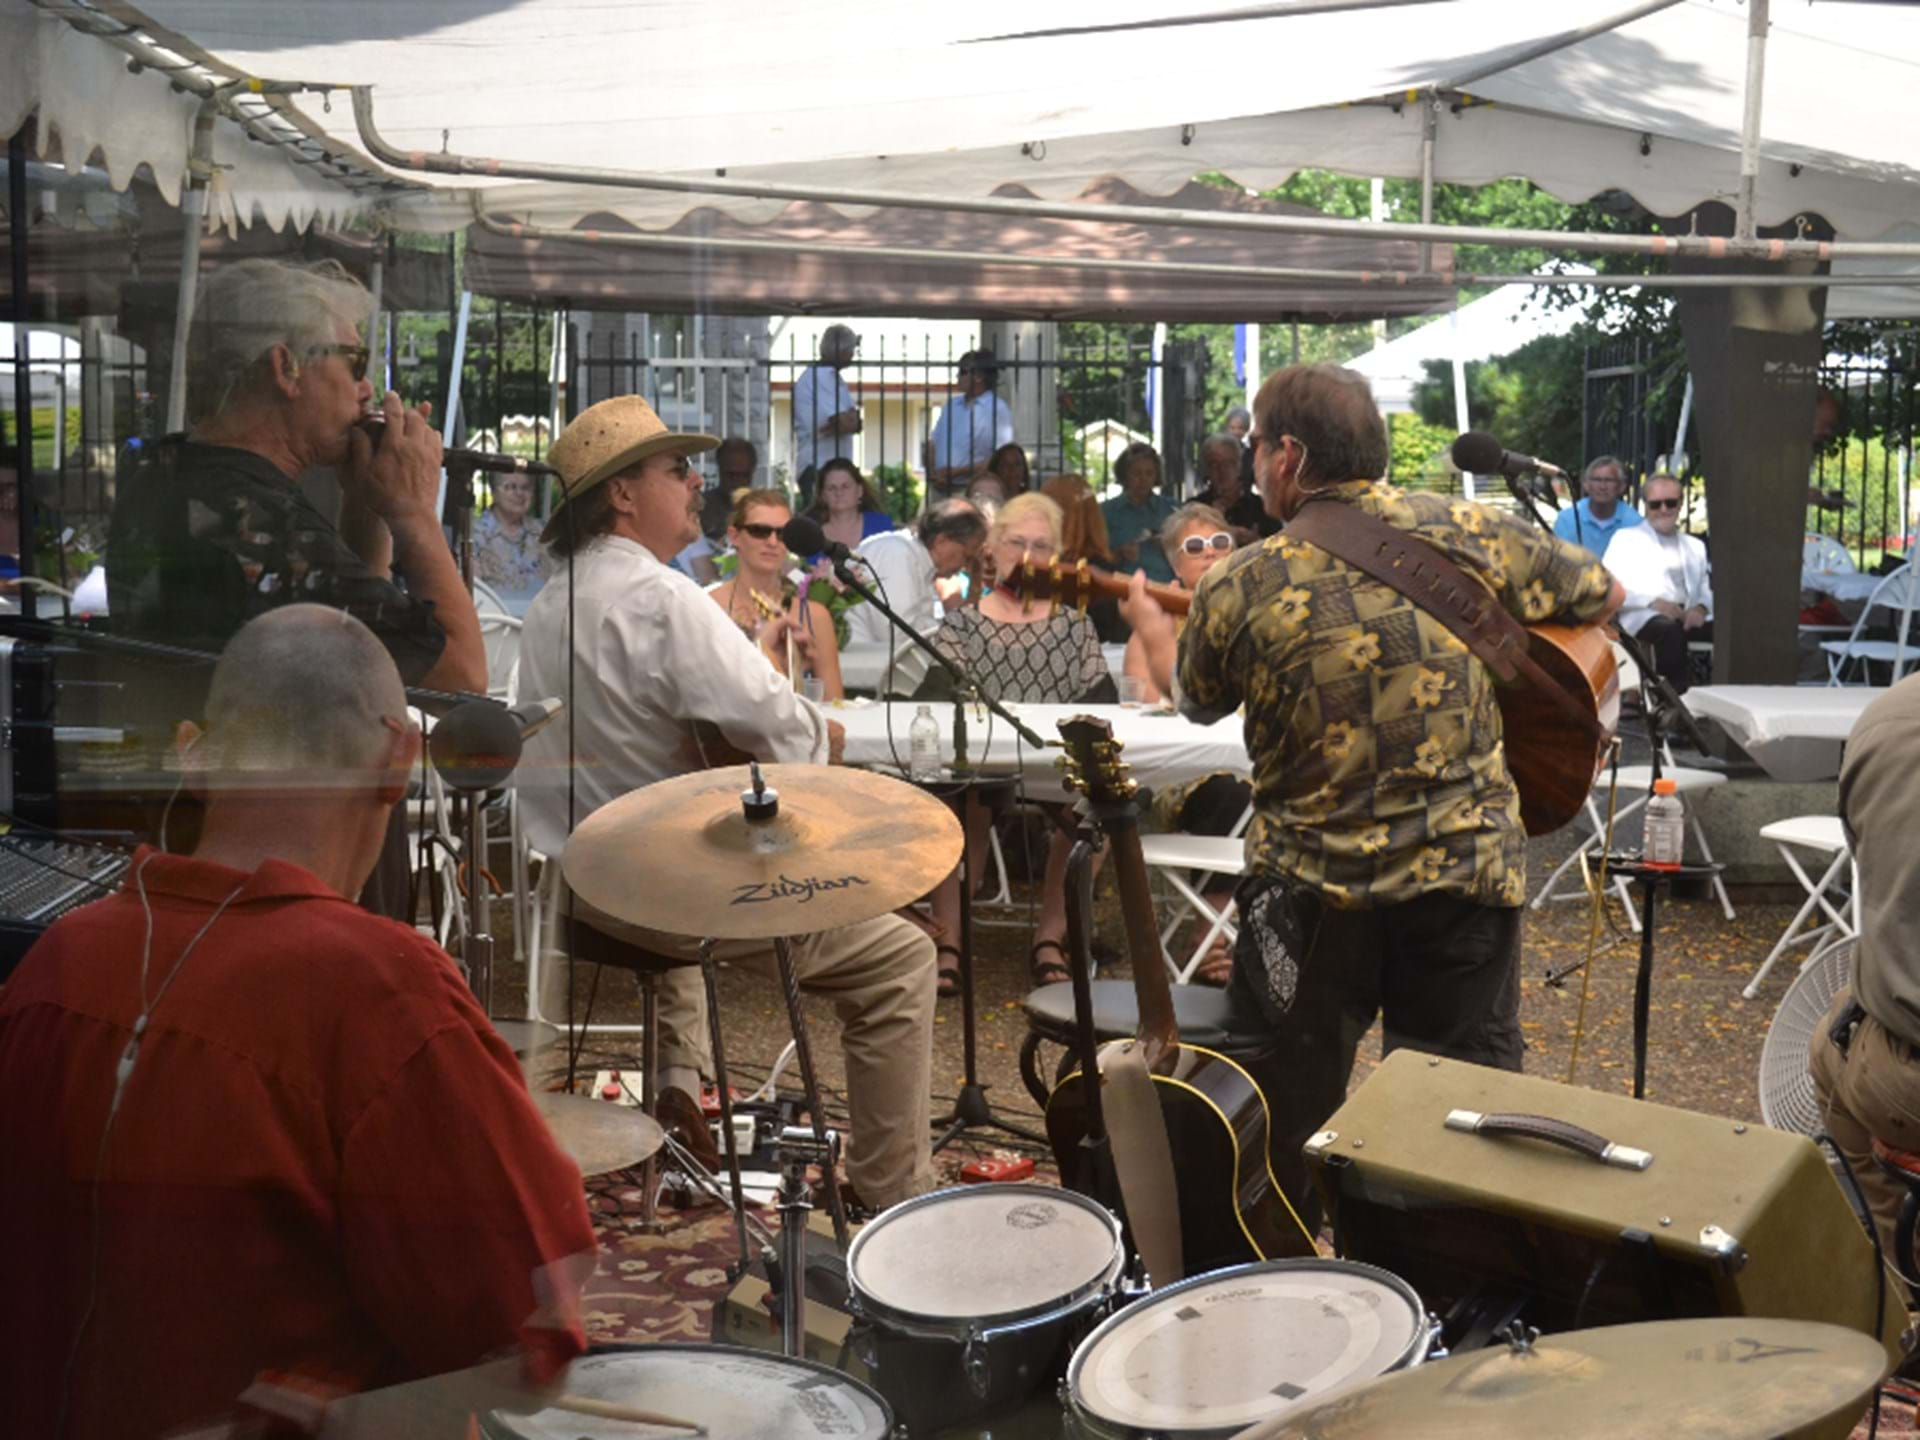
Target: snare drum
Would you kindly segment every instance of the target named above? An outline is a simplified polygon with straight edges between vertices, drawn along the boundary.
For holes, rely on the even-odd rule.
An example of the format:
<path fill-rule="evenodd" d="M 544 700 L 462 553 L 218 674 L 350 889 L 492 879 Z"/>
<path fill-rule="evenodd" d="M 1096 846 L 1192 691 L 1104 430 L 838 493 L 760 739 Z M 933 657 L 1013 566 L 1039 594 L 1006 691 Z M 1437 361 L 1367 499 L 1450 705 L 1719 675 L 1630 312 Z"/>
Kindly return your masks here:
<path fill-rule="evenodd" d="M 1059 1379 L 1074 1345 L 1103 1314 L 1125 1262 L 1119 1221 L 1102 1206 L 1073 1192 L 1022 1184 L 985 1184 L 937 1191 L 889 1209 L 860 1232 L 847 1253 L 850 1307 L 862 1325 L 862 1348 L 876 1383 L 913 1434 L 1014 1403 Z"/>
<path fill-rule="evenodd" d="M 887 1440 L 894 1426 L 891 1412 L 882 1398 L 851 1378 L 814 1362 L 732 1347 L 662 1344 L 596 1352 L 573 1362 L 564 1383 L 568 1393 L 698 1422 L 711 1440 L 762 1440 L 770 1435 L 795 1440 Z M 546 1409 L 527 1414 L 489 1413 L 480 1425 L 487 1440 L 579 1440 L 583 1437 L 666 1436 L 673 1432 L 556 1409 Z"/>
<path fill-rule="evenodd" d="M 1353 1380 L 1372 1379 L 1422 1362 L 1432 1343 L 1432 1331 L 1419 1298 L 1402 1279 L 1370 1266 L 1330 1259 L 1285 1259 L 1231 1267 L 1172 1285 L 1112 1316 L 1078 1347 L 1067 1370 L 1066 1399 L 1080 1436 L 1111 1440 L 1140 1440 L 1146 1436 L 1199 1440 L 1227 1437 Z"/>

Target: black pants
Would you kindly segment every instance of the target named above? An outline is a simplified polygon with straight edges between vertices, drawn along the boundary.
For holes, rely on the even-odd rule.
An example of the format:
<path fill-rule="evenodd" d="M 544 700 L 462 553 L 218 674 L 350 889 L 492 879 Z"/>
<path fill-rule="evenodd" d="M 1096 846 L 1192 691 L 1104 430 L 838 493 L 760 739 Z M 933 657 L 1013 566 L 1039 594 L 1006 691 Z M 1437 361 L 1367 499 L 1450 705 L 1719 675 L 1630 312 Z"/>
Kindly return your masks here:
<path fill-rule="evenodd" d="M 1655 615 L 1645 622 L 1635 637 L 1646 650 L 1658 674 L 1667 681 L 1677 693 L 1685 694 L 1691 682 L 1691 659 L 1688 646 L 1691 641 L 1712 642 L 1712 626 L 1710 621 L 1689 632 L 1680 621 L 1661 615 Z"/>
<path fill-rule="evenodd" d="M 1358 1044 L 1378 1016 L 1384 1019 L 1384 1051 L 1405 1047 L 1516 1072 L 1521 1069 L 1523 1050 L 1518 1020 L 1521 909 L 1487 907 L 1447 894 L 1429 894 L 1395 906 L 1359 911 L 1331 910 L 1312 892 L 1297 891 L 1295 903 L 1304 950 L 1290 1006 L 1280 1012 L 1266 995 L 1254 926 L 1243 923 L 1229 993 L 1237 1013 L 1263 1014 L 1276 1042 L 1271 1058 L 1248 1066 L 1269 1101 L 1272 1171 L 1309 1228 L 1318 1228 L 1321 1209 L 1300 1153 L 1303 1145 L 1343 1103 Z M 1247 884 L 1272 883 L 1256 875 Z"/>

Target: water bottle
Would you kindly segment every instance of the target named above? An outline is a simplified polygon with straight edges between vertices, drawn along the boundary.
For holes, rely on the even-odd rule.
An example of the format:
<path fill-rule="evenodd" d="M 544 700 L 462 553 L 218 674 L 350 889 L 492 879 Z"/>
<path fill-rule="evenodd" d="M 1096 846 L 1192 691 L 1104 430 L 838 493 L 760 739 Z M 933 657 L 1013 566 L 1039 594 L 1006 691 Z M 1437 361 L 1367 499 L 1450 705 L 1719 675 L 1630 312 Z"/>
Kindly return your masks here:
<path fill-rule="evenodd" d="M 1643 860 L 1649 867 L 1677 869 L 1683 864 L 1685 844 L 1685 815 L 1683 805 L 1677 794 L 1677 784 L 1672 778 L 1662 778 L 1654 782 L 1652 796 L 1645 808 L 1643 839 Z"/>
<path fill-rule="evenodd" d="M 921 704 L 910 728 L 909 776 L 916 781 L 933 781 L 941 778 L 942 754 L 939 726 L 933 715 L 931 705 Z"/>

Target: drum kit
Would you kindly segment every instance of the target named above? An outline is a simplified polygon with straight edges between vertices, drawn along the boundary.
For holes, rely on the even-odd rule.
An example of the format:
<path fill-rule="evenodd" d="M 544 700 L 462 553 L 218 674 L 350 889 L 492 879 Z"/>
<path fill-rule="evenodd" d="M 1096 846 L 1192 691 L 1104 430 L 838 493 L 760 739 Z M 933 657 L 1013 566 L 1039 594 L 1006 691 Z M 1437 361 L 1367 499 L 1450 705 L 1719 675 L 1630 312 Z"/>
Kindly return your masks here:
<path fill-rule="evenodd" d="M 860 1230 L 844 1253 L 854 1352 L 873 1384 L 800 1357 L 802 1285 L 783 1298 L 784 1356 L 735 1347 L 667 1344 L 599 1350 L 573 1364 L 563 1397 L 530 1413 L 496 1409 L 479 1427 L 490 1440 L 592 1440 L 699 1433 L 725 1440 L 779 1437 L 1064 1436 L 1079 1440 L 1324 1440 L 1386 1435 L 1574 1440 L 1844 1434 L 1886 1372 L 1886 1354 L 1875 1337 L 1829 1324 L 1745 1317 L 1657 1321 L 1541 1336 L 1516 1329 L 1485 1348 L 1447 1357 L 1436 1322 L 1409 1285 L 1383 1269 L 1332 1258 L 1281 1259 L 1234 1266 L 1152 1290 L 1131 1280 L 1121 1222 L 1099 1203 L 1071 1191 L 1019 1184 L 977 1184 L 939 1191 L 890 1208 Z M 775 941 L 819 1141 L 826 1141 L 784 939 L 880 916 L 924 893 L 954 865 L 960 840 L 950 811 L 911 786 L 877 775 L 817 766 L 759 766 L 696 773 L 644 789 L 605 806 L 579 828 L 562 861 L 568 881 L 590 904 L 648 929 Z M 660 1142 L 635 1111 L 561 1097 L 540 1097 L 560 1142 L 587 1166 L 614 1168 Z M 786 1276 L 803 1275 L 807 1196 L 796 1180 L 781 1191 Z"/>

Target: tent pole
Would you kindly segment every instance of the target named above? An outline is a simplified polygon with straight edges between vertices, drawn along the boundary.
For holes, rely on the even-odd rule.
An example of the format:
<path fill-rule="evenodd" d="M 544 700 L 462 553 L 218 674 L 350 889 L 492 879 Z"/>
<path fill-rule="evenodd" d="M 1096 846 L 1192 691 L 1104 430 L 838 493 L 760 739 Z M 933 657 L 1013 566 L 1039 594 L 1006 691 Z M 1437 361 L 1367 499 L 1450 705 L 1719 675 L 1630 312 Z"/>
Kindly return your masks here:
<path fill-rule="evenodd" d="M 1433 211 L 1435 148 L 1439 99 L 1436 93 L 1429 90 L 1422 105 L 1422 126 L 1420 194 L 1420 222 L 1422 226 L 1432 226 Z M 1431 242 L 1423 242 L 1420 251 L 1420 269 L 1423 275 L 1433 270 L 1433 247 Z"/>
<path fill-rule="evenodd" d="M 1769 0 L 1747 0 L 1749 16 L 1747 61 L 1741 143 L 1740 177 L 1736 212 L 1735 239 L 1751 242 L 1755 236 L 1754 202 L 1758 173 L 1766 46 L 1769 24 Z"/>
<path fill-rule="evenodd" d="M 1471 428 L 1468 407 L 1466 378 L 1462 353 L 1463 341 L 1458 321 L 1459 313 L 1457 307 L 1448 316 L 1452 342 L 1451 365 L 1457 430 L 1463 433 Z M 1462 471 L 1462 479 L 1465 498 L 1470 501 L 1477 499 L 1475 475 L 1471 472 Z"/>
<path fill-rule="evenodd" d="M 463 290 L 460 294 L 448 384 L 448 394 L 443 413 L 442 444 L 446 446 L 453 446 L 459 415 L 461 383 L 472 303 L 472 292 Z M 436 515 L 444 516 L 447 496 L 447 475 L 443 468 L 436 505 Z"/>
<path fill-rule="evenodd" d="M 384 253 L 377 252 L 370 269 L 370 311 L 368 323 L 367 342 L 370 352 L 369 373 L 375 377 L 377 388 L 384 394 L 387 375 L 385 333 L 383 318 Z"/>
<path fill-rule="evenodd" d="M 1694 397 L 1694 382 L 1690 371 L 1684 388 L 1681 408 L 1672 448 L 1669 454 L 1669 463 L 1677 473 L 1684 468 L 1681 458 L 1684 453 L 1685 439 L 1690 420 Z"/>
<path fill-rule="evenodd" d="M 165 423 L 167 434 L 185 429 L 188 337 L 197 297 L 198 272 L 208 184 L 212 175 L 212 138 L 217 99 L 211 94 L 198 106 L 189 161 L 189 185 L 180 205 L 183 236 Z"/>
<path fill-rule="evenodd" d="M 1261 339 L 1261 325 L 1257 322 L 1248 322 L 1245 329 L 1244 403 L 1250 414 L 1259 387 L 1262 381 L 1260 353 Z"/>
<path fill-rule="evenodd" d="M 22 577 L 35 576 L 34 547 L 36 524 L 33 478 L 32 403 L 29 326 L 31 315 L 28 265 L 29 227 L 25 123 L 8 142 L 8 211 L 9 221 L 14 422 L 16 509 L 19 532 L 19 572 Z M 36 592 L 33 586 L 21 585 L 17 594 L 21 614 L 28 619 L 36 618 Z"/>

